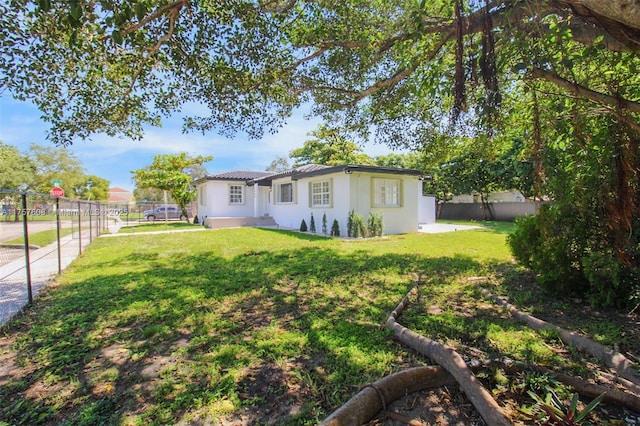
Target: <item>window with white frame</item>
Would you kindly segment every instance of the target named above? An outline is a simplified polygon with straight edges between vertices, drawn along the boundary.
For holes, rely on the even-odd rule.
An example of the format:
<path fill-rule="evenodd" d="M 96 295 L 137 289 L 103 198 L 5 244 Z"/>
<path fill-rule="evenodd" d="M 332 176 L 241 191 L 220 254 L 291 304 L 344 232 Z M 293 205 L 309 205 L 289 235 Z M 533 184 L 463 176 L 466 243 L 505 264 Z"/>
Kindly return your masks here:
<path fill-rule="evenodd" d="M 284 183 L 276 185 L 276 195 L 277 195 L 276 199 L 277 203 L 294 203 L 293 190 L 293 182 L 288 183 Z"/>
<path fill-rule="evenodd" d="M 312 182 L 310 184 L 310 193 L 311 207 L 327 207 L 331 206 L 331 180 L 325 180 L 324 181 Z"/>
<path fill-rule="evenodd" d="M 400 179 L 386 179 L 376 178 L 373 179 L 374 187 L 374 206 L 379 207 L 400 207 Z"/>
<path fill-rule="evenodd" d="M 229 185 L 229 204 L 237 205 L 240 204 L 244 204 L 244 186 L 242 185 Z"/>

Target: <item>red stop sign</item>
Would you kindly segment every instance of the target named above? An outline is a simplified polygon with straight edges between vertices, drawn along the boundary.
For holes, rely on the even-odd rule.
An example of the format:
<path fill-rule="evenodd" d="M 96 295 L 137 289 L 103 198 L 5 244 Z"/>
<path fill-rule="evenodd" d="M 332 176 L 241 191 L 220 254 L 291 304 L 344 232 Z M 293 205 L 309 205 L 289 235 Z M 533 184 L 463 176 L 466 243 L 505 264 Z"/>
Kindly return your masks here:
<path fill-rule="evenodd" d="M 50 191 L 50 196 L 55 197 L 64 197 L 64 190 L 60 187 L 53 187 Z"/>

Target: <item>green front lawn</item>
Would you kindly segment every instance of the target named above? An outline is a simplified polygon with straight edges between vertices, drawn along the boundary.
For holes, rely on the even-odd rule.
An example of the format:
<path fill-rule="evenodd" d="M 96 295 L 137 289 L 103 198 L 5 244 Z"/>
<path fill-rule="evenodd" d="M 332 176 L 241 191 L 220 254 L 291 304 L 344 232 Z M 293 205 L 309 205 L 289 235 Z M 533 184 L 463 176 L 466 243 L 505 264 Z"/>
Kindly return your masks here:
<path fill-rule="evenodd" d="M 520 272 L 511 262 L 503 227 L 494 231 L 490 228 L 441 234 L 411 234 L 364 240 L 343 240 L 285 231 L 247 228 L 98 239 L 27 312 L 5 327 L 0 343 L 0 358 L 6 371 L 0 375 L 0 422 L 32 424 L 130 424 L 135 425 L 189 423 L 213 424 L 246 416 L 256 424 L 266 424 L 268 418 L 279 418 L 278 424 L 316 424 L 365 385 L 397 370 L 427 362 L 391 339 L 383 326 L 390 312 L 418 278 L 425 294 L 407 314 L 406 321 L 416 329 L 453 343 L 473 344 L 487 352 L 530 361 L 561 362 L 540 336 L 509 320 L 503 311 L 482 300 L 467 277 Z M 424 314 L 438 304 L 441 314 L 430 318 Z"/>
<path fill-rule="evenodd" d="M 42 231 L 29 235 L 29 245 L 36 245 L 40 247 L 46 246 L 56 241 L 58 237 L 58 233 L 56 229 Z M 15 239 L 9 240 L 2 242 L 2 244 L 13 245 L 24 245 L 24 237 L 22 236 Z M 60 228 L 60 238 L 64 237 L 71 234 L 74 230 L 71 228 Z"/>

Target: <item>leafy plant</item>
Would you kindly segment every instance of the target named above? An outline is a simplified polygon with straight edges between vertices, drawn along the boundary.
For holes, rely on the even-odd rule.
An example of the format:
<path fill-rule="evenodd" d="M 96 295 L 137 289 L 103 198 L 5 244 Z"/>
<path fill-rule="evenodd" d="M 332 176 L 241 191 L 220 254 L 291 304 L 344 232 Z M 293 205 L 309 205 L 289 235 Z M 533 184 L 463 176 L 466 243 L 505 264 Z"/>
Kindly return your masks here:
<path fill-rule="evenodd" d="M 368 219 L 367 226 L 367 232 L 369 236 L 382 236 L 383 230 L 383 217 L 381 213 L 375 212 L 370 212 Z"/>
<path fill-rule="evenodd" d="M 326 213 L 323 213 L 322 220 L 322 233 L 325 235 L 327 235 L 328 231 L 327 224 L 327 220 Z"/>
<path fill-rule="evenodd" d="M 331 229 L 331 236 L 339 237 L 340 235 L 340 228 L 337 219 L 334 219 Z"/>
<path fill-rule="evenodd" d="M 315 220 L 313 214 L 314 213 L 311 213 L 309 229 L 310 232 L 315 233 L 316 233 L 316 229 Z"/>
<path fill-rule="evenodd" d="M 348 230 L 348 236 L 353 238 L 366 237 L 367 235 L 367 226 L 364 218 L 358 213 L 353 210 L 349 213 L 347 224 Z"/>
<path fill-rule="evenodd" d="M 563 402 L 551 388 L 544 399 L 535 393 L 530 391 L 528 393 L 536 402 L 535 408 L 542 410 L 545 414 L 537 415 L 521 411 L 530 418 L 545 421 L 547 425 L 576 426 L 586 426 L 591 424 L 586 421 L 587 416 L 600 404 L 604 397 L 604 393 L 592 400 L 583 410 L 578 409 L 579 394 L 574 393 L 570 401 Z"/>
<path fill-rule="evenodd" d="M 306 232 L 308 231 L 308 227 L 306 222 L 303 218 L 299 229 L 302 232 Z"/>

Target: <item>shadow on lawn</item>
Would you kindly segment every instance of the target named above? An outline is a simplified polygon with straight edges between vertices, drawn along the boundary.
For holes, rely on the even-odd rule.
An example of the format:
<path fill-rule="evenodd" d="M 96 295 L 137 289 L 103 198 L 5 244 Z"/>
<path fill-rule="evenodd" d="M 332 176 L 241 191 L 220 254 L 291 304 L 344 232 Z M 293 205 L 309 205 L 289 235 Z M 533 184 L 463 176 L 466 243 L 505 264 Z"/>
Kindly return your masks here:
<path fill-rule="evenodd" d="M 35 306 L 5 327 L 5 337 L 0 338 L 0 359 L 6 363 L 0 376 L 0 420 L 10 423 L 49 424 L 121 424 L 134 417 L 139 423 L 175 423 L 182 419 L 192 424 L 211 424 L 214 415 L 248 416 L 253 424 L 266 424 L 275 417 L 277 424 L 314 423 L 349 397 L 357 386 L 380 377 L 400 358 L 383 325 L 389 313 L 411 286 L 413 274 L 421 276 L 426 283 L 480 268 L 471 258 L 461 256 L 433 258 L 393 254 L 375 255 L 363 250 L 346 254 L 321 246 L 279 251 L 248 251 L 228 259 L 209 253 L 173 258 L 171 262 L 157 253 L 145 252 L 103 264 L 105 274 L 49 289 L 40 295 Z M 110 276 L 109 265 L 131 265 L 131 271 Z M 292 233 L 296 238 L 323 239 L 318 236 Z"/>

